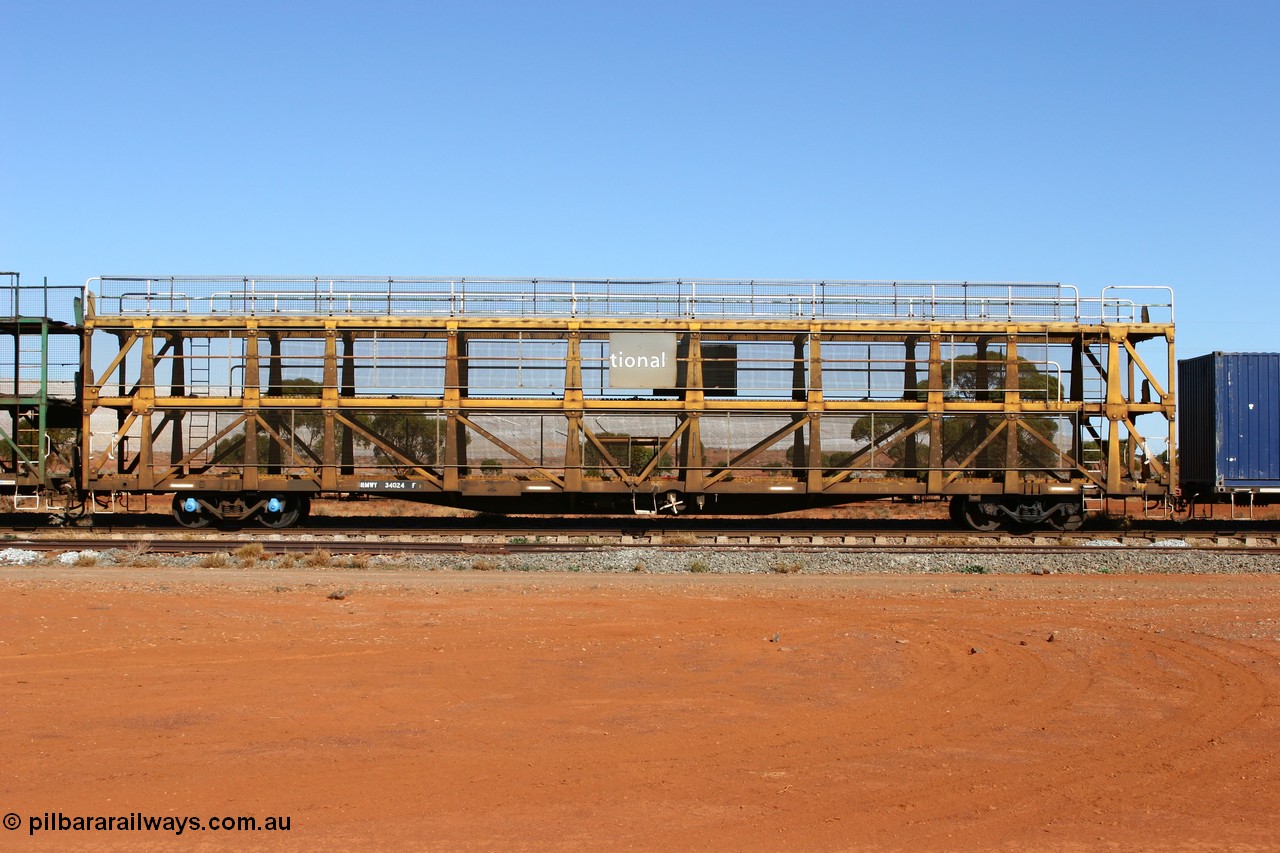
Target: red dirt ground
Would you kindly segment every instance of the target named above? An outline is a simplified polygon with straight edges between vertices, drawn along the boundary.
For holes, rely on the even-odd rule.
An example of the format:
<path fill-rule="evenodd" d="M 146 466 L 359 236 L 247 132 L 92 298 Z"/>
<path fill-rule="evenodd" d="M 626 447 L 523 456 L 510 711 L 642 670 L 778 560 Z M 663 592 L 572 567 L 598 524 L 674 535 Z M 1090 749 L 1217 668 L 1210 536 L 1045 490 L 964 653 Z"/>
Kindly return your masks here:
<path fill-rule="evenodd" d="M 0 569 L 1 812 L 17 817 L 18 830 L 0 829 L 4 850 L 726 850 L 1280 850 L 1280 589 L 1274 576 L 686 576 L 63 568 Z M 30 819 L 62 816 L 288 816 L 289 832 L 50 830 L 29 835 Z"/>

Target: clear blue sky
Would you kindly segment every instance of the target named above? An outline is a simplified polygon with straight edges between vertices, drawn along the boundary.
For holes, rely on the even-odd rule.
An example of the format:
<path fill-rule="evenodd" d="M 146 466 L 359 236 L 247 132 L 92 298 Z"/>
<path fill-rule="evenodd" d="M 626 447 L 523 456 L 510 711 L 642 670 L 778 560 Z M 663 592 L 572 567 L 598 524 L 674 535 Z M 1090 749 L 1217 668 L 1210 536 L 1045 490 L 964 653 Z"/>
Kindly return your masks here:
<path fill-rule="evenodd" d="M 1063 281 L 1094 295 L 1106 285 L 1169 285 L 1177 289 L 1180 356 L 1223 350 L 1280 350 L 1280 2 L 1109 2 L 585 3 L 417 2 L 0 2 L 2 130 L 0 134 L 0 267 L 63 284 L 118 273 L 665 276 Z"/>

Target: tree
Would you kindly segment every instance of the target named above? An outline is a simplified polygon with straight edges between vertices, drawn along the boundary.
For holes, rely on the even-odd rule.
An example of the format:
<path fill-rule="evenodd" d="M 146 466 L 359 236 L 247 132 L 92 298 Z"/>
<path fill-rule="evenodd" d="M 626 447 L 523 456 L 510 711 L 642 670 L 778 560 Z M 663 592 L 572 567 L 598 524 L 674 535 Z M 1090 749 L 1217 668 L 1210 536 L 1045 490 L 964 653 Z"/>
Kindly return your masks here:
<path fill-rule="evenodd" d="M 291 409 L 267 408 L 260 410 L 264 421 L 286 442 L 293 446 L 294 453 L 304 459 L 319 455 L 316 446 L 323 436 L 324 415 L 318 407 Z M 213 458 L 218 460 L 218 464 L 239 465 L 245 462 L 245 431 L 243 428 L 219 441 L 213 449 Z M 290 453 L 278 444 L 260 425 L 257 431 L 257 457 L 263 472 L 268 464 L 291 464 Z M 283 381 L 279 395 L 264 395 L 266 399 L 297 398 L 320 399 L 322 384 L 303 377 Z M 278 458 L 271 458 L 278 449 Z M 303 447 L 311 450 L 310 455 Z"/>
<path fill-rule="evenodd" d="M 402 456 L 426 466 L 434 465 L 442 458 L 446 420 L 435 415 L 417 414 L 386 410 L 375 415 L 364 422 L 372 433 L 385 444 L 393 448 Z M 364 434 L 356 433 L 356 440 L 365 447 L 374 447 L 374 457 L 379 465 L 403 467 L 404 463 L 391 455 Z"/>
<path fill-rule="evenodd" d="M 302 408 L 275 412 L 269 414 L 273 428 L 277 428 L 277 423 L 282 425 L 296 436 L 301 432 L 305 432 L 308 444 L 315 442 L 322 436 L 324 427 L 324 416 L 319 408 Z M 305 378 L 287 379 L 282 383 L 280 397 L 319 399 L 323 388 L 321 383 Z"/>
<path fill-rule="evenodd" d="M 649 464 L 657 450 L 653 444 L 655 439 L 637 440 L 625 434 L 607 432 L 597 433 L 597 438 L 604 444 L 614 458 L 632 475 L 639 475 Z M 593 442 L 587 441 L 583 448 L 583 463 L 588 475 L 599 476 L 604 463 L 603 456 Z M 669 454 L 664 454 L 654 472 L 660 473 L 671 468 L 672 460 Z"/>
<path fill-rule="evenodd" d="M 1003 432 L 982 447 L 983 443 L 1001 423 L 1000 413 L 967 413 L 944 416 L 941 428 L 942 452 L 945 461 L 955 466 L 979 451 L 971 465 L 977 469 L 1004 469 L 1009 433 Z M 851 438 L 868 444 L 874 440 L 878 446 L 889 445 L 884 452 L 895 467 L 913 470 L 927 460 L 931 431 L 927 425 L 900 439 L 902 433 L 915 427 L 925 415 L 891 413 L 860 418 L 851 427 Z M 1007 388 L 1007 364 L 1002 353 L 993 353 L 982 359 L 977 357 L 944 363 L 944 400 L 1001 403 L 1011 393 Z M 1062 454 L 1026 433 L 1032 431 L 1051 444 L 1057 439 L 1059 420 L 1043 415 L 1022 413 L 1018 439 L 1018 467 L 1023 470 L 1063 468 Z M 1019 358 L 1018 363 L 1018 392 L 1023 400 L 1058 400 L 1061 393 L 1057 377 L 1041 371 L 1033 362 Z M 929 389 L 927 379 L 918 383 L 904 395 L 904 399 L 923 400 Z"/>

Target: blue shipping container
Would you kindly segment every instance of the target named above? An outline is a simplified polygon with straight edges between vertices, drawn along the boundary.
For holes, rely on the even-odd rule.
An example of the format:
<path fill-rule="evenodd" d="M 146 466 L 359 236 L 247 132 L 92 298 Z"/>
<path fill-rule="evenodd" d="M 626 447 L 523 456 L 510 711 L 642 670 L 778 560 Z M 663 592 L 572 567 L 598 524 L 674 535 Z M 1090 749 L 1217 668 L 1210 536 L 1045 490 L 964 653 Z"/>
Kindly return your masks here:
<path fill-rule="evenodd" d="M 1280 490 L 1280 353 L 1224 353 L 1220 352 L 1178 362 L 1178 424 L 1180 477 L 1184 494 L 1202 494 L 1235 490 Z"/>

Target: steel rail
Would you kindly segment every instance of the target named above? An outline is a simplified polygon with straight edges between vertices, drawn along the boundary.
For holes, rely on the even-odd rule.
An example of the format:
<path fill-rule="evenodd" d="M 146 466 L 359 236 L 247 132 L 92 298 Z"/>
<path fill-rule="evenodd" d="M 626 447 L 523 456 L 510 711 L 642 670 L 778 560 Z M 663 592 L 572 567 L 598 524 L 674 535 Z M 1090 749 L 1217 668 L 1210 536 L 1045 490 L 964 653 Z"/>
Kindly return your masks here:
<path fill-rule="evenodd" d="M 306 553 L 319 550 L 348 555 L 574 553 L 632 549 L 674 550 L 803 551 L 994 554 L 1107 553 L 1121 550 L 1145 553 L 1173 552 L 1240 553 L 1280 553 L 1280 530 L 1224 533 L 1220 531 L 1153 531 L 1042 533 L 1030 535 L 894 528 L 837 533 L 828 528 L 755 529 L 721 528 L 648 530 L 563 526 L 550 534 L 547 528 L 481 526 L 424 532 L 420 529 L 389 530 L 356 536 L 338 531 L 326 533 L 309 529 L 292 530 L 179 531 L 172 527 L 155 526 L 119 531 L 54 531 L 7 538 L 5 547 L 46 552 L 111 549 L 144 553 L 186 554 L 231 553 L 246 547 L 260 547 L 262 554 Z"/>

